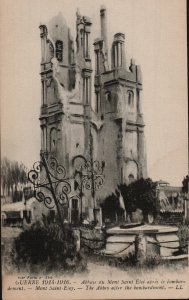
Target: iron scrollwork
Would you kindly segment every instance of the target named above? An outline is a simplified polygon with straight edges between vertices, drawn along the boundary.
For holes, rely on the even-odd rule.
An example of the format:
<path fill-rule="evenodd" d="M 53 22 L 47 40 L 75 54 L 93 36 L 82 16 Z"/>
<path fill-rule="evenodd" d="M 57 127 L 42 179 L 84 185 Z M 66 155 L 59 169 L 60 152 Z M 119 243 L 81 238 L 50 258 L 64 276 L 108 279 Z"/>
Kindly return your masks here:
<path fill-rule="evenodd" d="M 56 158 L 50 157 L 47 161 L 41 154 L 42 161 L 35 162 L 32 170 L 28 173 L 28 177 L 29 181 L 33 184 L 35 192 L 35 197 L 39 202 L 43 202 L 48 209 L 53 209 L 55 206 L 54 198 L 53 195 L 56 195 L 57 203 L 63 206 L 68 203 L 68 197 L 71 191 L 71 186 L 69 182 L 67 177 L 67 173 L 65 167 L 59 164 Z"/>
<path fill-rule="evenodd" d="M 92 190 L 96 191 L 100 189 L 104 182 L 104 176 L 103 172 L 104 168 L 104 162 L 100 162 L 96 160 L 94 161 L 88 161 L 84 158 L 81 159 L 81 157 L 76 157 L 74 161 L 75 171 L 75 178 L 78 173 L 80 176 L 80 184 L 78 185 L 78 189 L 81 190 L 85 189 L 88 190 Z M 78 165 L 77 160 L 79 161 L 80 159 L 80 163 Z"/>

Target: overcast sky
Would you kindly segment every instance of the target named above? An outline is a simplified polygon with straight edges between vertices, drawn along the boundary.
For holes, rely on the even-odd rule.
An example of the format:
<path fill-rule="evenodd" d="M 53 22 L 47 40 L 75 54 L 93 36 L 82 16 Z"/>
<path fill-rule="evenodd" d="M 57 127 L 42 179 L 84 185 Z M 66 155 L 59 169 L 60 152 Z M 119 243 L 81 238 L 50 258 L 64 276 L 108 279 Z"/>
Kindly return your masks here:
<path fill-rule="evenodd" d="M 78 1 L 50 0 L 2 0 L 1 5 L 1 70 L 1 129 L 1 140 L 2 156 L 5 155 L 11 159 L 21 161 L 28 167 L 31 167 L 33 162 L 39 158 L 40 142 L 39 112 L 41 99 L 40 74 L 40 60 L 41 56 L 39 26 L 61 11 L 75 36 L 75 14 L 78 6 L 81 13 L 92 18 L 92 39 L 100 36 L 100 30 L 99 23 L 100 19 L 99 12 L 101 4 L 106 5 L 108 17 L 108 25 L 109 43 L 111 44 L 115 32 L 124 32 L 126 37 L 126 53 L 127 67 L 131 58 L 135 59 L 136 64 L 140 64 L 143 75 L 143 101 L 142 105 L 144 114 L 148 169 L 148 176 L 155 180 L 163 179 L 174 185 L 180 185 L 183 178 L 188 172 L 187 154 L 188 150 L 187 129 L 187 92 L 186 29 L 186 2 L 181 0 L 128 0 L 100 1 L 84 0 Z M 93 49 L 92 45 L 91 54 Z"/>

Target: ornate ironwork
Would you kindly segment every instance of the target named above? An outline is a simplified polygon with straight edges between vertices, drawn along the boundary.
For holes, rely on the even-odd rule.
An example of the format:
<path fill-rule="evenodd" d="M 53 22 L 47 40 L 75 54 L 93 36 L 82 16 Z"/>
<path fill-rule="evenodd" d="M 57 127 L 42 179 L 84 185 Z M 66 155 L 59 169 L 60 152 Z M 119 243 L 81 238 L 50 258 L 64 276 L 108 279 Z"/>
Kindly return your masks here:
<path fill-rule="evenodd" d="M 59 164 L 56 158 L 52 157 L 46 160 L 43 154 L 41 154 L 42 160 L 34 163 L 33 168 L 28 174 L 29 181 L 33 184 L 35 191 L 35 197 L 39 202 L 43 202 L 48 209 L 54 208 L 56 204 L 55 201 L 57 200 L 58 204 L 62 206 L 68 203 L 68 197 L 71 190 L 71 186 L 67 177 L 67 173 L 65 167 Z M 56 200 L 54 198 L 56 194 Z"/>
<path fill-rule="evenodd" d="M 81 222 L 82 220 L 82 202 L 83 190 L 90 190 L 93 198 L 95 209 L 95 191 L 99 189 L 103 185 L 104 179 L 103 171 L 104 167 L 104 162 L 100 163 L 99 161 L 95 160 L 88 161 L 82 156 L 75 157 L 74 162 L 74 171 L 75 169 L 74 177 L 76 178 L 79 173 L 79 182 L 76 188 L 79 190 L 79 194 L 70 197 L 71 188 L 65 167 L 59 164 L 56 158 L 52 157 L 46 158 L 45 153 L 41 152 L 41 161 L 35 162 L 32 170 L 28 173 L 28 177 L 29 181 L 33 184 L 35 192 L 35 196 L 38 201 L 43 203 L 49 209 L 53 209 L 55 205 L 63 228 L 63 220 L 62 213 L 59 206 L 69 205 L 69 200 L 76 197 L 80 200 L 81 208 Z"/>
<path fill-rule="evenodd" d="M 82 187 L 80 184 L 80 189 L 82 188 L 87 190 L 91 190 L 93 187 L 93 183 L 94 185 L 94 189 L 97 190 L 103 185 L 104 181 L 103 168 L 99 161 L 89 162 L 91 161 L 86 161 L 84 165 L 82 166 L 80 166 L 80 170 L 76 169 L 76 173 L 81 172 L 82 178 Z"/>
<path fill-rule="evenodd" d="M 96 160 L 94 162 L 93 160 L 87 161 L 84 157 L 80 156 L 76 156 L 73 163 L 74 165 L 75 172 L 74 176 L 76 180 L 77 174 L 78 174 L 80 178 L 78 185 L 78 189 L 81 191 L 84 189 L 93 191 L 92 192 L 92 197 L 94 198 L 95 191 L 99 190 L 102 185 L 103 185 L 104 181 L 104 176 L 103 172 L 104 168 L 105 167 L 104 162 L 100 162 Z"/>

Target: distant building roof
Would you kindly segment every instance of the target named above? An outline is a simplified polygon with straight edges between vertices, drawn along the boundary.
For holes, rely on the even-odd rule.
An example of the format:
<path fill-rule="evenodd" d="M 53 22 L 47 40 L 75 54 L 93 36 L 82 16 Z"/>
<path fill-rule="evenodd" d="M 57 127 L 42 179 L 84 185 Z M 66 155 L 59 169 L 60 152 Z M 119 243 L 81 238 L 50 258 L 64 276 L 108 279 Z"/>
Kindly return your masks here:
<path fill-rule="evenodd" d="M 174 186 L 165 186 L 164 189 L 165 191 L 169 191 L 172 192 L 170 191 L 175 192 L 181 192 L 182 191 L 182 187 Z"/>
<path fill-rule="evenodd" d="M 167 182 L 162 180 L 160 180 L 157 182 L 158 186 L 164 185 L 163 186 L 167 185 L 171 185 Z"/>
<path fill-rule="evenodd" d="M 179 195 L 182 191 L 182 187 L 168 186 L 159 186 L 160 189 L 161 187 L 161 191 L 162 189 L 167 197 L 173 196 L 174 197 L 175 197 Z"/>
<path fill-rule="evenodd" d="M 2 205 L 1 210 L 3 212 L 20 211 L 31 209 L 31 205 L 37 200 L 33 197 L 29 199 L 28 199 L 25 205 L 25 201 L 23 201 L 11 203 L 6 204 Z"/>

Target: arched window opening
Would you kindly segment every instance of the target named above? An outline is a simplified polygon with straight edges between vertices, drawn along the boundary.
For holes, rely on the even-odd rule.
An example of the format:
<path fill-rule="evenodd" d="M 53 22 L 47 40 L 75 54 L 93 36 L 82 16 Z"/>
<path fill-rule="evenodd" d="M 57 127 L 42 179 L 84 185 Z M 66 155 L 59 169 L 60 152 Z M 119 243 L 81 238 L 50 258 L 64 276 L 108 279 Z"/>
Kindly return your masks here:
<path fill-rule="evenodd" d="M 63 42 L 61 40 L 57 40 L 56 43 L 56 57 L 58 61 L 62 62 L 63 60 Z"/>
<path fill-rule="evenodd" d="M 134 182 L 135 179 L 133 174 L 131 174 L 128 176 L 129 182 L 130 183 Z"/>
<path fill-rule="evenodd" d="M 57 132 L 56 128 L 53 128 L 50 133 L 50 151 L 52 151 L 52 152 L 56 151 L 57 143 Z"/>
<path fill-rule="evenodd" d="M 110 104 L 111 100 L 111 92 L 106 92 L 106 99 Z"/>
<path fill-rule="evenodd" d="M 80 43 L 82 47 L 83 45 L 83 29 L 81 29 L 80 32 Z"/>
<path fill-rule="evenodd" d="M 72 209 L 74 210 L 78 210 L 78 199 L 73 198 L 72 201 Z"/>
<path fill-rule="evenodd" d="M 99 100 L 100 100 L 99 96 L 99 92 L 97 90 L 96 95 L 96 111 L 98 114 L 100 107 L 100 105 Z"/>
<path fill-rule="evenodd" d="M 128 91 L 128 102 L 129 106 L 133 107 L 134 105 L 134 96 L 133 91 Z"/>

